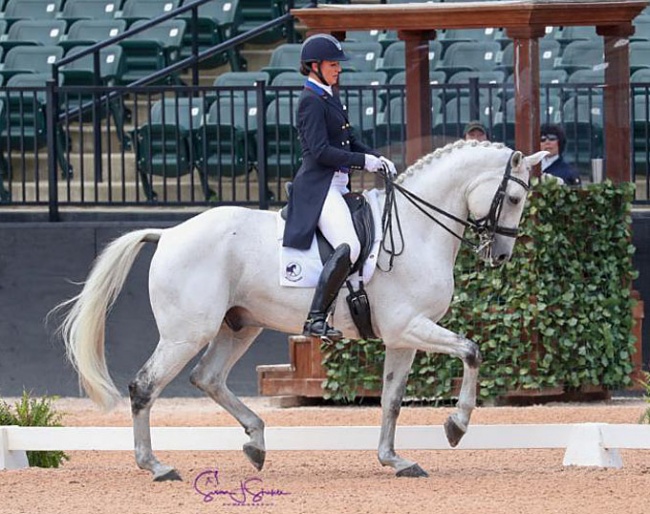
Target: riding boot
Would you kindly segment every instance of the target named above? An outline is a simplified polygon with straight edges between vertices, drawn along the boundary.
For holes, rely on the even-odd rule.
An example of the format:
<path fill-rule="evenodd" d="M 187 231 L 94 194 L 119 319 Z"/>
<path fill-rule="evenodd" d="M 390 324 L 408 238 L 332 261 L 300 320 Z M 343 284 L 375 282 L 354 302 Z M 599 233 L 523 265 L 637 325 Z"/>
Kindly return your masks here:
<path fill-rule="evenodd" d="M 304 325 L 303 335 L 310 336 L 317 336 L 336 341 L 342 339 L 342 332 L 328 325 L 326 320 L 332 305 L 337 296 L 339 291 L 349 274 L 352 264 L 350 260 L 350 248 L 348 244 L 340 244 L 326 262 L 321 273 L 313 298 L 308 318 Z"/>

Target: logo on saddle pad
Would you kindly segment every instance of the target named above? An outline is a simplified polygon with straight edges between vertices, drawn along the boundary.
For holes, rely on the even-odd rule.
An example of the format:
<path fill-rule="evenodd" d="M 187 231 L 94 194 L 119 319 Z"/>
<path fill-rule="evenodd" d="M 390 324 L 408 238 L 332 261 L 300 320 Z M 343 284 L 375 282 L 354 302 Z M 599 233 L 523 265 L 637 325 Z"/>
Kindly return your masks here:
<path fill-rule="evenodd" d="M 297 282 L 303 279 L 302 272 L 302 268 L 300 264 L 294 261 L 287 264 L 285 268 L 285 278 L 292 282 Z"/>

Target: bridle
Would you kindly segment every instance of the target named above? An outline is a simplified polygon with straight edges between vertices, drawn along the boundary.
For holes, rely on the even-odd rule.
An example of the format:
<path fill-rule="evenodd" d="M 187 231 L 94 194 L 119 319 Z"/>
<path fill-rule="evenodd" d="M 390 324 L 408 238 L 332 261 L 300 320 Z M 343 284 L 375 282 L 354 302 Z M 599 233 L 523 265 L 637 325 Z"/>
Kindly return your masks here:
<path fill-rule="evenodd" d="M 403 234 L 395 197 L 395 190 L 399 191 L 405 198 L 426 216 L 455 237 L 478 253 L 493 243 L 496 234 L 516 239 L 519 232 L 518 228 L 505 227 L 498 224 L 502 209 L 508 184 L 511 180 L 528 191 L 531 185 L 512 175 L 512 152 L 508 160 L 503 177 L 492 200 L 489 212 L 486 216 L 477 220 L 469 219 L 463 220 L 452 214 L 431 204 L 394 181 L 386 166 L 380 173 L 385 180 L 386 190 L 386 199 L 382 219 L 383 234 L 380 248 L 389 255 L 389 267 L 386 271 L 392 270 L 394 258 L 402 254 L 404 250 L 404 243 Z M 440 214 L 474 232 L 478 238 L 478 243 L 458 234 L 433 215 L 430 211 Z M 394 217 L 399 236 L 399 249 L 396 249 L 393 222 Z M 390 249 L 385 243 L 390 239 Z"/>

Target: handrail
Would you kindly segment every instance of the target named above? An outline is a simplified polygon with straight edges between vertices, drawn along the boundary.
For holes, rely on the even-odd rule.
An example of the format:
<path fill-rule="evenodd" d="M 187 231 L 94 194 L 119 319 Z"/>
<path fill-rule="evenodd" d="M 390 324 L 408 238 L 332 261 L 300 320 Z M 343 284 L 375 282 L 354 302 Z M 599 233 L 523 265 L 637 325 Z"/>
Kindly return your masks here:
<path fill-rule="evenodd" d="M 65 57 L 59 61 L 53 64 L 53 79 L 57 77 L 58 68 L 73 61 L 90 54 L 128 38 L 131 36 L 144 31 L 161 22 L 176 18 L 181 13 L 191 10 L 211 0 L 197 0 L 193 2 L 182 6 L 166 14 L 161 15 L 135 28 L 130 28 L 122 33 L 105 40 L 98 42 L 79 52 L 72 56 Z"/>

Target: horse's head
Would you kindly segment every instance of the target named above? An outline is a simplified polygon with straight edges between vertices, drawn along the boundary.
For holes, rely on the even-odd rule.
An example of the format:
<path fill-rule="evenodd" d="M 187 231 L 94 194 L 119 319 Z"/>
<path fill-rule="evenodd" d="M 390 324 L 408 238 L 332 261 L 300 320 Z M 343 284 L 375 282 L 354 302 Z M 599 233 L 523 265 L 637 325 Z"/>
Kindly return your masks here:
<path fill-rule="evenodd" d="M 479 175 L 468 190 L 468 206 L 471 216 L 475 219 L 478 226 L 481 243 L 479 254 L 484 260 L 494 266 L 505 263 L 511 257 L 528 191 L 531 168 L 540 162 L 548 152 L 541 151 L 526 157 L 519 151 L 514 151 L 509 157 L 504 167 L 487 169 Z"/>

